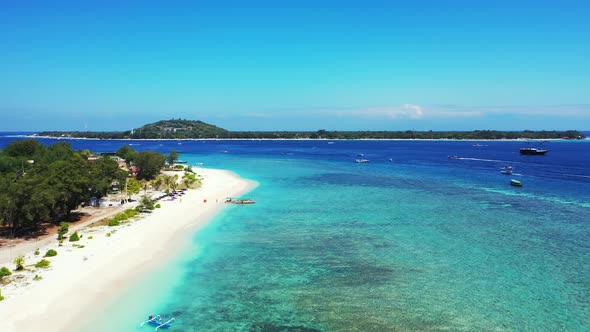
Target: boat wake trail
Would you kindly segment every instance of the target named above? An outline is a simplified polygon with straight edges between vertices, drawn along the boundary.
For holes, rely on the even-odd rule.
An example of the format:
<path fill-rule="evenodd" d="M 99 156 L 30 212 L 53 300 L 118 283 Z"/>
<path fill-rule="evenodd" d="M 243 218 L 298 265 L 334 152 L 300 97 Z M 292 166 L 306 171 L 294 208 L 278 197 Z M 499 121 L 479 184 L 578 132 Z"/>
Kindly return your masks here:
<path fill-rule="evenodd" d="M 493 162 L 510 163 L 515 163 L 512 161 L 499 160 L 489 159 L 474 158 L 464 157 L 459 157 L 455 159 L 464 160 L 481 161 L 489 162 Z"/>

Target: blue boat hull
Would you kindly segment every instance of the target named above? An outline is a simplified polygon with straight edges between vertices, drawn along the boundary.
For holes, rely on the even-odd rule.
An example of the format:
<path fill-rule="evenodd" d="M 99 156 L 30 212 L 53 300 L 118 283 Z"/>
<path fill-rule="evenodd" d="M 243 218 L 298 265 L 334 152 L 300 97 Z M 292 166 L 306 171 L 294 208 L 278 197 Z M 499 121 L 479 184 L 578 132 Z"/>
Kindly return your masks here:
<path fill-rule="evenodd" d="M 147 323 L 153 326 L 158 327 L 159 325 L 159 328 L 167 328 L 171 327 L 171 324 L 168 323 L 163 325 L 162 324 L 157 322 L 158 321 L 150 321 Z"/>

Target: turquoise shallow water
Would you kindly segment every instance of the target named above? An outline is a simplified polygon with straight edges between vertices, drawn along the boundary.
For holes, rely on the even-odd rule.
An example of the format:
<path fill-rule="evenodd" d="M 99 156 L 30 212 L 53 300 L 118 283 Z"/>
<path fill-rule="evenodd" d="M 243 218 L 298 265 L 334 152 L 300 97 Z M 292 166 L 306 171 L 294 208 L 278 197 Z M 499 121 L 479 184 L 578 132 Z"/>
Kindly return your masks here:
<path fill-rule="evenodd" d="M 525 158 L 517 154 L 518 142 L 488 142 L 485 147 L 474 147 L 470 142 L 340 142 L 329 146 L 322 142 L 173 142 L 142 142 L 134 148 L 168 150 L 171 146 L 179 149 L 190 163 L 203 162 L 209 167 L 226 168 L 260 182 L 260 186 L 247 195 L 258 202 L 252 206 L 231 206 L 200 232 L 192 236 L 192 243 L 180 256 L 138 281 L 83 331 L 150 331 L 136 326 L 150 313 L 160 312 L 178 318 L 173 331 L 539 331 L 590 331 L 590 146 L 587 142 L 553 143 L 546 158 Z M 498 169 L 503 165 L 512 164 L 525 186 L 513 189 Z M 355 164 L 356 153 L 364 153 L 370 164 Z M 465 159 L 449 160 L 446 155 L 458 155 Z M 97 148 L 107 143 L 95 142 Z"/>

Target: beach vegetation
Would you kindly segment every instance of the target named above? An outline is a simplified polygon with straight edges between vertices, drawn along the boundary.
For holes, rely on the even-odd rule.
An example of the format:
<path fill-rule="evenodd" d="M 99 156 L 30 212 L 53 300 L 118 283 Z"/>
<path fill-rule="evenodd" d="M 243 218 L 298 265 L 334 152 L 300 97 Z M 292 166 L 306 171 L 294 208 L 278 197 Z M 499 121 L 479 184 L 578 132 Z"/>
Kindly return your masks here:
<path fill-rule="evenodd" d="M 108 221 L 108 226 L 118 226 L 123 222 L 138 215 L 140 213 L 138 210 L 134 209 L 127 209 L 127 210 L 123 212 L 118 214 Z"/>
<path fill-rule="evenodd" d="M 73 244 L 72 247 L 79 248 L 83 248 L 86 246 L 79 244 Z"/>
<path fill-rule="evenodd" d="M 188 172 L 185 172 L 182 178 L 182 183 L 184 187 L 188 189 L 192 188 L 196 188 L 200 186 L 201 185 L 201 181 L 197 176 L 196 174 Z"/>
<path fill-rule="evenodd" d="M 39 255 L 40 253 L 39 249 L 37 249 L 36 251 L 35 249 L 34 255 Z"/>
<path fill-rule="evenodd" d="M 127 194 L 130 198 L 131 195 L 137 194 L 141 191 L 142 187 L 141 182 L 134 178 L 128 178 L 127 181 L 126 186 L 126 190 Z"/>
<path fill-rule="evenodd" d="M 117 162 L 109 158 L 88 159 L 89 153 L 82 151 L 74 151 L 67 142 L 59 142 L 46 146 L 33 139 L 15 141 L 9 144 L 0 154 L 0 223 L 8 237 L 25 236 L 40 229 L 41 224 L 49 224 L 59 225 L 60 221 L 71 220 L 71 212 L 84 203 L 89 202 L 91 197 L 98 198 L 107 195 L 114 182 L 124 183 L 128 173 L 120 168 Z M 58 240 L 68 232 L 62 227 L 58 232 Z M 163 160 L 163 155 L 159 154 Z"/>
<path fill-rule="evenodd" d="M 117 150 L 116 155 L 121 158 L 125 159 L 125 160 L 128 164 L 132 159 L 133 161 L 136 151 L 128 145 L 123 145 Z"/>
<path fill-rule="evenodd" d="M 159 204 L 155 204 L 155 208 L 161 208 L 161 204 L 157 203 Z"/>
<path fill-rule="evenodd" d="M 49 266 L 51 262 L 48 260 L 42 259 L 42 260 L 36 263 L 35 266 L 37 268 L 47 268 Z"/>
<path fill-rule="evenodd" d="M 1 288 L 0 291 L 0 301 L 4 300 L 5 299 L 4 296 L 1 295 Z"/>
<path fill-rule="evenodd" d="M 7 267 L 4 267 L 0 268 L 0 282 L 4 277 L 12 275 L 12 272 Z"/>
<path fill-rule="evenodd" d="M 39 275 L 35 275 L 33 279 L 33 280 L 38 281 L 44 279 Z"/>
<path fill-rule="evenodd" d="M 108 237 L 111 237 L 112 233 L 110 232 L 106 233 L 107 238 Z"/>
<path fill-rule="evenodd" d="M 88 236 L 89 241 L 90 240 L 93 239 L 93 236 Z"/>
<path fill-rule="evenodd" d="M 173 165 L 178 159 L 179 155 L 177 151 L 175 149 L 171 149 L 169 153 L 166 157 L 166 161 L 169 165 Z"/>
<path fill-rule="evenodd" d="M 49 249 L 46 253 L 44 257 L 53 257 L 57 255 L 58 254 L 56 250 L 52 249 Z"/>
<path fill-rule="evenodd" d="M 124 138 L 139 139 L 175 139 L 198 138 L 269 139 L 516 139 L 520 138 L 541 139 L 557 139 L 565 137 L 572 138 L 586 138 L 585 134 L 577 130 L 557 131 L 506 131 L 486 130 L 464 131 L 417 131 L 413 130 L 397 131 L 334 131 L 323 129 L 315 131 L 230 131 L 201 121 L 178 119 L 171 119 L 144 125 L 131 131 L 111 132 L 53 132 L 49 131 L 40 133 L 40 135 L 58 137 L 66 135 L 70 137 L 103 138 L 120 139 Z M 29 147 L 33 152 L 35 147 Z"/>
<path fill-rule="evenodd" d="M 152 187 L 156 190 L 160 190 L 163 187 L 164 183 L 163 175 L 159 175 L 153 179 L 150 183 Z"/>
<path fill-rule="evenodd" d="M 142 151 L 135 154 L 134 161 L 139 170 L 137 177 L 139 179 L 152 180 L 159 174 L 165 163 L 165 157 L 161 154 L 157 152 L 151 151 Z"/>
<path fill-rule="evenodd" d="M 75 232 L 69 237 L 69 241 L 71 242 L 75 242 L 80 240 L 80 238 L 77 232 Z"/>
<path fill-rule="evenodd" d="M 58 240 L 62 241 L 64 236 L 69 230 L 69 224 L 66 222 L 61 222 L 59 225 L 57 233 L 58 235 Z"/>
<path fill-rule="evenodd" d="M 140 202 L 136 208 L 136 211 L 150 210 L 154 210 L 155 208 L 155 200 L 152 199 L 148 196 L 145 195 L 141 197 Z"/>
<path fill-rule="evenodd" d="M 17 271 L 21 271 L 24 270 L 25 261 L 25 257 L 21 255 L 16 257 L 13 262 L 16 266 L 15 270 Z"/>

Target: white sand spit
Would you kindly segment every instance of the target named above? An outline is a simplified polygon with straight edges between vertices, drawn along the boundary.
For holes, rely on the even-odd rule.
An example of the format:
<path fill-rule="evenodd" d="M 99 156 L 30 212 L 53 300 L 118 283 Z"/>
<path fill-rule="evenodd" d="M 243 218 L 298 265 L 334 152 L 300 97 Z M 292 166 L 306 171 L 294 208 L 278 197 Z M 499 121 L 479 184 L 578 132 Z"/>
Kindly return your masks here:
<path fill-rule="evenodd" d="M 118 294 L 140 276 L 172 256 L 184 245 L 188 244 L 195 231 L 207 223 L 211 218 L 225 207 L 225 197 L 242 195 L 256 186 L 255 182 L 243 179 L 228 171 L 209 169 L 198 169 L 198 174 L 204 178 L 202 188 L 187 191 L 185 195 L 173 201 L 160 201 L 162 207 L 149 214 L 144 214 L 136 221 L 117 227 L 88 227 L 78 232 L 84 236 L 78 244 L 84 248 L 73 247 L 72 243 L 65 241 L 63 247 L 58 247 L 57 241 L 40 248 L 41 255 L 28 254 L 27 267 L 28 271 L 15 273 L 10 279 L 19 279 L 7 285 L 0 285 L 5 300 L 0 302 L 0 331 L 37 331 L 73 331 L 81 317 L 94 312 Z M 49 248 L 58 250 L 58 256 L 47 258 L 51 262 L 50 268 L 35 268 L 32 264 L 38 262 Z M 42 280 L 33 280 L 34 275 L 39 275 Z"/>

